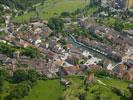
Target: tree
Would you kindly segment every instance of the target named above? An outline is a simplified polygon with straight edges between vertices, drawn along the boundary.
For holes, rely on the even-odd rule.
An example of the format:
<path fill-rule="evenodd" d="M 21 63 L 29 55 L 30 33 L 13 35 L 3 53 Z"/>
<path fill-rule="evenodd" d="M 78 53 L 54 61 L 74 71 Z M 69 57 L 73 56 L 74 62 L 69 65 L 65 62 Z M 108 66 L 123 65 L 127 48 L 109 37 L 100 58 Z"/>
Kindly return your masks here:
<path fill-rule="evenodd" d="M 0 94 L 3 90 L 3 83 L 4 81 L 3 76 L 0 76 Z"/>
<path fill-rule="evenodd" d="M 56 32 L 58 32 L 62 31 L 63 27 L 64 29 L 64 24 L 62 19 L 58 18 L 50 18 L 48 24 L 50 28 Z"/>
<path fill-rule="evenodd" d="M 29 70 L 28 73 L 28 80 L 32 82 L 32 83 L 37 81 L 38 77 L 38 75 L 36 71 L 34 70 Z"/>
<path fill-rule="evenodd" d="M 26 71 L 22 70 L 16 70 L 18 71 L 14 72 L 13 76 L 12 80 L 13 78 L 13 82 L 18 83 L 24 81 L 26 81 L 28 78 L 28 73 Z"/>
<path fill-rule="evenodd" d="M 33 83 L 37 81 L 38 75 L 36 71 L 34 70 L 25 71 L 23 70 L 16 70 L 18 71 L 14 72 L 13 76 L 12 80 L 13 78 L 13 82 L 18 83 L 24 81 L 31 81 L 29 82 Z"/>
<path fill-rule="evenodd" d="M 101 5 L 101 0 L 90 0 L 90 7 L 97 6 Z"/>
<path fill-rule="evenodd" d="M 3 69 L 0 67 L 0 94 L 3 90 L 4 80 L 5 80 L 7 76 L 7 72 Z"/>
<path fill-rule="evenodd" d="M 131 99 L 132 100 L 133 98 L 133 89 L 128 88 L 131 94 L 131 96 L 129 100 Z"/>
<path fill-rule="evenodd" d="M 114 87 L 112 87 L 112 92 L 116 93 L 118 96 L 123 96 L 123 95 L 122 91 L 118 88 Z"/>
<path fill-rule="evenodd" d="M 123 21 L 116 21 L 114 25 L 114 29 L 118 31 L 122 31 L 122 30 L 124 27 L 123 23 L 121 22 Z"/>
<path fill-rule="evenodd" d="M 62 11 L 61 16 L 65 17 L 69 17 L 70 15 L 70 13 L 68 12 L 63 12 Z"/>
<path fill-rule="evenodd" d="M 4 43 L 0 42 L 0 52 L 1 52 L 7 55 L 8 56 L 12 56 L 12 55 L 15 50 L 16 49 L 12 46 L 6 43 Z"/>
<path fill-rule="evenodd" d="M 4 99 L 9 100 L 21 100 L 23 97 L 28 95 L 30 88 L 29 84 L 27 83 L 29 82 L 23 82 L 21 83 L 20 83 L 17 85 L 13 87 L 12 88 L 10 92 L 9 91 L 9 95 Z"/>
<path fill-rule="evenodd" d="M 40 52 L 35 48 L 29 46 L 29 47 L 24 48 L 21 53 L 23 55 L 28 56 L 32 58 L 38 58 L 40 56 Z"/>

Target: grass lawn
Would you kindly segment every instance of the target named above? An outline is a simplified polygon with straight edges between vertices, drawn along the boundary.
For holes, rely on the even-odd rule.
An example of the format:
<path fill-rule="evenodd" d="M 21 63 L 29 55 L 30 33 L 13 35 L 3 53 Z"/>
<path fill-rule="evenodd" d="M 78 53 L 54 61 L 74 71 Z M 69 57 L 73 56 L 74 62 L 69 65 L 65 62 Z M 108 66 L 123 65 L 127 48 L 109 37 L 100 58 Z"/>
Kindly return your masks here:
<path fill-rule="evenodd" d="M 85 93 L 84 86 L 83 82 L 85 81 L 79 77 L 75 77 L 71 78 L 73 77 L 69 78 L 71 77 L 67 78 L 67 81 L 68 79 L 71 83 L 71 84 L 66 90 L 66 92 L 65 90 L 63 94 L 64 100 L 80 100 L 78 98 L 79 94 L 81 94 Z"/>
<path fill-rule="evenodd" d="M 2 98 L 0 98 L 0 100 L 4 100 L 4 99 L 8 94 L 9 96 L 9 92 L 12 86 L 16 85 L 14 84 L 12 84 L 6 81 L 4 83 L 3 90 L 2 94 L 0 94 Z"/>
<path fill-rule="evenodd" d="M 88 4 L 89 4 L 89 1 L 91 0 L 46 0 L 44 4 L 37 7 L 37 12 L 38 10 L 39 16 L 43 19 L 49 19 L 51 17 L 58 16 L 63 12 L 65 11 L 72 12 L 79 8 L 83 8 L 84 7 Z M 30 17 L 32 17 L 36 15 L 35 12 L 29 12 L 31 13 L 27 13 L 21 16 L 15 18 L 14 21 L 17 22 L 29 21 Z"/>
<path fill-rule="evenodd" d="M 127 82 L 123 80 L 116 79 L 108 78 L 97 78 L 99 79 L 104 83 L 108 85 L 109 86 L 113 86 L 123 90 L 126 90 L 128 86 L 128 82 Z"/>
<path fill-rule="evenodd" d="M 28 96 L 23 99 L 24 100 L 58 100 L 58 98 L 62 96 L 63 90 L 64 89 L 62 85 L 61 87 L 59 80 L 49 80 L 45 81 L 38 81 L 38 83 L 34 88 L 33 86 L 33 90 L 32 88 Z"/>
<path fill-rule="evenodd" d="M 98 95 L 99 95 L 105 100 L 121 100 L 122 99 L 121 96 L 119 96 L 113 92 L 112 93 L 111 87 L 115 87 L 121 90 L 122 91 L 126 91 L 124 90 L 129 91 L 127 89 L 128 83 L 122 80 L 107 78 L 98 78 L 96 79 L 100 80 L 105 84 L 107 84 L 105 86 L 101 84 L 98 83 L 98 82 L 89 86 L 88 88 L 87 95 L 87 100 L 94 100 L 94 98 Z"/>
<path fill-rule="evenodd" d="M 125 93 L 126 91 L 127 93 L 129 92 L 127 88 L 128 84 L 129 83 L 123 80 L 108 78 L 105 77 L 101 78 L 97 77 L 96 80 L 100 80 L 101 82 L 105 84 L 106 85 L 104 85 L 97 81 L 94 83 L 87 86 L 87 88 L 85 87 L 84 82 L 84 78 L 77 76 L 73 76 L 71 77 L 63 77 L 66 79 L 70 81 L 71 82 L 70 86 L 65 89 L 64 86 L 61 85 L 59 80 L 45 80 L 47 81 L 39 80 L 38 82 L 30 91 L 28 96 L 27 96 L 22 100 L 57 100 L 60 98 L 58 97 L 63 97 L 63 100 L 79 100 L 79 96 L 85 94 L 86 96 L 86 100 L 96 100 L 94 99 L 98 96 L 102 97 L 103 100 L 124 100 L 122 97 L 113 92 L 111 87 L 114 87 L 119 89 L 123 92 Z M 13 84 L 9 84 L 8 82 L 5 82 L 4 87 L 4 91 L 2 95 L 3 98 L 1 99 L 3 100 L 4 97 L 7 96 L 10 89 Z"/>
<path fill-rule="evenodd" d="M 94 98 L 99 95 L 99 96 L 103 98 L 103 100 L 120 100 L 122 99 L 121 96 L 120 96 L 113 92 L 112 91 L 111 87 L 115 87 L 121 90 L 122 91 L 126 91 L 124 90 L 128 91 L 127 86 L 128 86 L 128 82 L 121 80 L 109 78 L 103 77 L 105 78 L 97 78 L 97 80 L 101 80 L 101 82 L 102 82 L 107 85 L 99 84 L 101 83 L 97 82 L 93 84 L 89 85 L 87 90 L 85 90 L 84 80 L 79 77 L 75 77 L 71 78 L 71 77 L 67 79 L 71 82 L 70 88 L 69 86 L 66 90 L 65 90 L 63 94 L 64 100 L 78 100 L 79 95 L 82 94 L 86 94 L 86 100 L 95 100 Z"/>

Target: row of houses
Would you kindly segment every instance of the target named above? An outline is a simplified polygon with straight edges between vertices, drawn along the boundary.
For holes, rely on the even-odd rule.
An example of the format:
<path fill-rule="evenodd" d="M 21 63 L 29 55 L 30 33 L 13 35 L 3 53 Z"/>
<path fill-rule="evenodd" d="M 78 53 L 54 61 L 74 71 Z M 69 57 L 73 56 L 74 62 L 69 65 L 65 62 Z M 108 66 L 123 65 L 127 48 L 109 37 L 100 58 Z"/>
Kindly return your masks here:
<path fill-rule="evenodd" d="M 115 52 L 116 53 L 118 53 L 118 55 L 122 55 L 122 57 L 125 53 L 125 51 L 127 51 L 129 45 L 122 36 L 119 35 L 119 33 L 110 28 L 108 28 L 104 26 L 99 25 L 91 21 L 85 20 L 86 21 L 79 20 L 79 26 L 84 28 L 87 29 L 87 30 L 92 32 L 92 34 L 95 34 L 100 36 L 112 42 L 113 43 L 109 45 L 109 44 L 107 45 L 104 43 L 99 42 L 95 40 L 91 40 L 86 37 L 82 36 L 78 36 L 77 39 L 78 41 L 93 47 L 98 49 L 104 52 L 105 52 L 110 55 L 111 54 Z"/>
<path fill-rule="evenodd" d="M 59 75 L 73 75 L 77 74 L 80 75 L 84 74 L 85 69 L 89 70 L 95 68 L 101 68 L 103 67 L 96 64 L 99 63 L 95 61 L 86 65 L 84 64 L 89 60 L 91 61 L 92 60 L 89 54 L 89 56 L 84 55 L 84 51 L 77 47 L 75 47 L 70 43 L 67 42 L 70 40 L 67 40 L 66 48 L 64 49 L 62 44 L 59 42 L 61 38 L 62 39 L 66 40 L 62 37 L 50 36 L 52 32 L 48 26 L 47 25 L 47 24 L 41 21 L 33 21 L 33 22 L 27 25 L 22 25 L 16 30 L 15 34 L 11 35 L 8 35 L 0 37 L 1 39 L 15 46 L 22 47 L 26 47 L 31 46 L 35 48 L 37 48 L 43 56 L 38 58 L 29 58 L 31 57 L 21 55 L 19 51 L 14 52 L 12 57 L 9 57 L 1 53 L 0 54 L 0 61 L 3 66 L 7 67 L 8 70 L 14 71 L 18 69 L 23 69 L 25 70 L 34 69 L 40 73 L 41 74 L 45 75 L 50 78 L 55 77 Z M 90 40 L 84 37 L 77 37 L 78 41 L 86 43 L 92 46 L 94 46 L 102 50 L 103 48 L 105 49 L 106 47 L 102 43 L 95 41 Z M 101 28 L 97 28 L 100 29 L 100 32 L 95 30 L 96 34 L 102 33 L 101 32 Z M 117 45 L 120 45 L 121 41 L 117 42 L 113 43 Z M 108 45 L 108 50 L 111 50 L 109 46 Z"/>

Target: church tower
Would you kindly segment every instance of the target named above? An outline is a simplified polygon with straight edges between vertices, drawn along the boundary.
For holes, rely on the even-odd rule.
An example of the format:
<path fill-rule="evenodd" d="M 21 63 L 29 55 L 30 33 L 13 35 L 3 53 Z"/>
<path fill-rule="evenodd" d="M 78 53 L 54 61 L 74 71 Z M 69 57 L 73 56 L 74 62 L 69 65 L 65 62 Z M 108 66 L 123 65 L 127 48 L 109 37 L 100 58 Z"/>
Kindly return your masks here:
<path fill-rule="evenodd" d="M 123 1 L 124 8 L 128 9 L 126 8 L 130 9 L 133 9 L 133 0 L 123 0 Z"/>
<path fill-rule="evenodd" d="M 128 7 L 129 9 L 133 9 L 133 0 L 128 0 Z"/>

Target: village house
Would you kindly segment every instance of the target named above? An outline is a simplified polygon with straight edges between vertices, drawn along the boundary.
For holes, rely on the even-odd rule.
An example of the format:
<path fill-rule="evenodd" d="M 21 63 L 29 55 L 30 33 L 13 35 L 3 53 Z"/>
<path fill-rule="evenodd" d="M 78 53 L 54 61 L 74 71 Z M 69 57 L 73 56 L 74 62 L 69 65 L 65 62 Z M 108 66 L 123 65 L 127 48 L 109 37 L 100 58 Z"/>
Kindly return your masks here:
<path fill-rule="evenodd" d="M 49 76 L 51 73 L 51 77 L 57 77 L 60 72 L 60 68 L 61 66 L 53 63 L 52 64 L 49 68 L 49 73 L 50 71 Z"/>
<path fill-rule="evenodd" d="M 103 69 L 104 67 L 106 70 L 111 63 L 112 62 L 108 59 L 104 59 L 102 65 Z M 111 66 L 112 66 L 112 65 L 111 64 Z"/>
<path fill-rule="evenodd" d="M 102 69 L 102 66 L 93 64 L 92 64 L 87 66 L 87 70 L 96 70 L 99 69 L 97 70 Z"/>
<path fill-rule="evenodd" d="M 119 78 L 129 80 L 133 80 L 133 70 L 126 71 L 122 70 L 121 70 L 118 75 Z"/>
<path fill-rule="evenodd" d="M 50 46 L 48 46 L 50 50 L 54 50 L 54 49 L 56 45 L 57 44 L 55 40 L 50 40 L 49 42 L 48 40 L 48 45 Z"/>
<path fill-rule="evenodd" d="M 133 17 L 129 17 L 128 20 L 130 23 L 133 23 Z"/>
<path fill-rule="evenodd" d="M 65 65 L 65 61 L 59 59 L 55 59 L 57 60 L 53 61 L 53 64 L 56 66 L 64 66 Z"/>
<path fill-rule="evenodd" d="M 70 64 L 75 65 L 76 65 L 76 61 L 79 60 L 72 57 L 73 56 L 68 56 L 66 60 L 65 61 Z"/>
<path fill-rule="evenodd" d="M 133 68 L 128 68 L 128 66 L 124 63 L 125 64 L 120 64 L 116 67 L 113 69 L 113 73 L 118 77 L 122 79 L 124 79 L 133 80 Z"/>
<path fill-rule="evenodd" d="M 25 47 L 24 48 L 32 45 L 26 41 L 22 40 L 19 41 L 21 42 L 16 42 L 16 46 L 17 45 L 21 47 Z"/>
<path fill-rule="evenodd" d="M 52 66 L 44 60 L 36 59 L 35 58 L 32 62 L 32 68 L 34 69 L 41 74 L 47 75 L 49 72 L 48 68 L 50 67 L 48 66 Z"/>
<path fill-rule="evenodd" d="M 19 60 L 20 56 L 20 51 L 17 51 L 13 53 L 13 58 L 17 60 Z"/>
<path fill-rule="evenodd" d="M 43 33 L 42 29 L 41 28 L 38 28 L 34 29 L 34 34 L 35 34 L 39 35 Z"/>
<path fill-rule="evenodd" d="M 27 56 L 20 56 L 19 61 L 18 59 L 19 64 L 29 65 L 30 66 L 32 62 L 31 63 L 31 58 Z"/>
<path fill-rule="evenodd" d="M 17 63 L 16 59 L 14 59 L 7 57 L 7 59 L 6 57 L 4 61 L 3 59 L 3 63 L 2 61 L 3 65 L 8 65 L 6 66 L 11 65 L 15 65 Z"/>
<path fill-rule="evenodd" d="M 74 47 L 70 49 L 69 52 L 73 54 L 77 54 L 82 55 L 82 52 L 84 52 L 80 49 L 78 49 Z"/>
<path fill-rule="evenodd" d="M 78 66 L 69 66 L 71 67 L 67 66 L 65 67 L 63 67 L 64 76 L 65 75 L 79 75 L 83 74 L 83 73 L 82 69 Z"/>
<path fill-rule="evenodd" d="M 31 22 L 30 25 L 31 26 L 35 29 L 36 28 L 40 27 L 40 28 L 44 26 L 44 23 L 43 23 L 39 21 L 33 21 L 35 22 Z"/>
<path fill-rule="evenodd" d="M 0 62 L 1 62 L 7 58 L 7 56 L 2 53 L 0 53 Z"/>
<path fill-rule="evenodd" d="M 43 75 L 45 75 L 49 78 L 56 77 L 59 71 L 59 65 L 55 63 L 57 63 L 58 62 L 51 63 L 53 62 L 48 62 L 42 59 L 34 59 L 32 62 L 32 68 L 36 70 L 38 72 Z"/>
<path fill-rule="evenodd" d="M 127 69 L 125 68 L 127 68 L 124 64 L 120 64 L 120 66 L 119 64 L 117 68 L 115 68 L 115 72 L 118 77 L 121 78 L 125 78 L 127 73 Z"/>
<path fill-rule="evenodd" d="M 48 37 L 53 31 L 47 26 L 46 26 L 42 28 L 43 34 L 45 37 Z"/>
<path fill-rule="evenodd" d="M 128 59 L 127 62 L 124 63 L 126 64 L 128 68 L 133 68 L 133 59 Z"/>
<path fill-rule="evenodd" d="M 10 15 L 9 15 L 5 16 L 6 31 L 9 33 L 13 33 L 14 31 L 14 25 L 12 21 L 12 16 Z"/>
<path fill-rule="evenodd" d="M 131 68 L 128 72 L 128 79 L 132 81 L 133 79 L 133 68 Z"/>
<path fill-rule="evenodd" d="M 69 44 L 66 45 L 66 48 L 69 50 L 73 48 L 73 45 L 69 43 Z"/>
<path fill-rule="evenodd" d="M 47 62 L 46 60 L 40 59 L 35 59 L 32 61 L 32 65 L 31 65 L 33 69 L 34 69 L 38 72 L 43 75 L 46 75 L 48 78 L 52 78 L 57 76 L 59 71 L 59 69 L 61 65 L 62 64 L 57 61 L 52 62 L 52 61 Z"/>
<path fill-rule="evenodd" d="M 56 59 L 58 55 L 58 54 L 55 53 L 49 50 L 48 51 L 46 55 L 47 59 L 52 60 Z"/>

